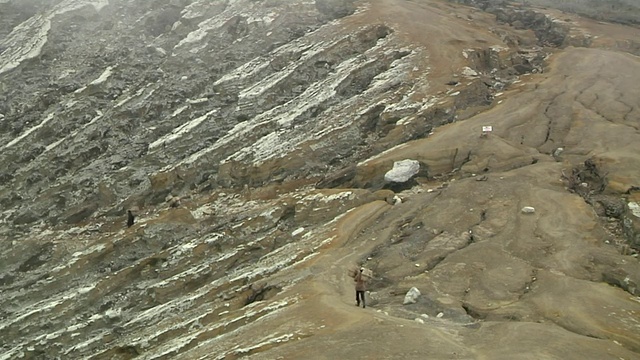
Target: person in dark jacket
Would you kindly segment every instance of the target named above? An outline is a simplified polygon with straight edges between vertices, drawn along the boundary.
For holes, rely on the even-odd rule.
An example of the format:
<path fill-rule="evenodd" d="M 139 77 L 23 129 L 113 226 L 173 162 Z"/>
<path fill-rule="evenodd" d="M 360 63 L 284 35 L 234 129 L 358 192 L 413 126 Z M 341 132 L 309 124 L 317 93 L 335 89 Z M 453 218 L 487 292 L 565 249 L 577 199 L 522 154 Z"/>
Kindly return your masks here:
<path fill-rule="evenodd" d="M 360 268 L 354 277 L 356 294 L 356 305 L 359 306 L 361 301 L 364 309 L 366 307 L 365 300 L 366 282 L 367 280 L 363 273 L 364 268 Z"/>
<path fill-rule="evenodd" d="M 127 227 L 131 227 L 134 223 L 135 219 L 135 217 L 132 212 L 131 210 L 127 210 Z"/>

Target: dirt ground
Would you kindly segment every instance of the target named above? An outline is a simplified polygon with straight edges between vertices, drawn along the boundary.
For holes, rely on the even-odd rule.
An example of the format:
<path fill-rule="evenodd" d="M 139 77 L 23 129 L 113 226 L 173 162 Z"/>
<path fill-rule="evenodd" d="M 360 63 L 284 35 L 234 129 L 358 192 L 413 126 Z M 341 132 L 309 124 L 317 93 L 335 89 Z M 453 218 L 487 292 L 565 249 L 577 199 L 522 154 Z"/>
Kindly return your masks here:
<path fill-rule="evenodd" d="M 568 48 L 556 51 L 548 60 L 548 72 L 528 77 L 505 94 L 500 104 L 467 120 L 438 128 L 433 136 L 415 142 L 358 166 L 363 174 L 376 173 L 375 167 L 387 168 L 390 161 L 412 158 L 427 164 L 436 172 L 457 171 L 445 188 L 437 189 L 439 183 L 423 183 L 423 192 L 407 194 L 402 205 L 370 204 L 348 215 L 338 227 L 338 237 L 315 261 L 308 279 L 294 289 L 304 300 L 283 318 L 295 323 L 304 318 L 307 337 L 259 354 L 254 358 L 345 358 L 378 359 L 407 358 L 462 359 L 635 359 L 640 351 L 640 302 L 626 291 L 602 282 L 604 272 L 622 271 L 637 282 L 640 267 L 636 258 L 619 255 L 592 207 L 574 193 L 568 192 L 562 175 L 590 157 L 608 174 L 608 193 L 623 193 L 640 178 L 639 87 L 640 63 L 636 56 L 609 50 L 612 43 L 637 35 L 637 29 L 573 18 L 586 32 L 602 34 L 595 49 Z M 385 22 L 392 22 L 407 41 L 419 43 L 428 48 L 431 89 L 438 91 L 452 72 L 463 65 L 461 50 L 481 44 L 500 42 L 487 28 L 496 26 L 489 15 L 439 2 L 402 2 L 389 0 L 375 3 L 365 14 Z M 373 267 L 388 287 L 373 286 L 373 304 L 366 309 L 354 308 L 353 285 L 344 270 L 358 262 Z M 473 233 L 472 243 L 445 255 L 437 253 L 438 265 L 425 271 L 422 267 L 433 258 L 428 249 L 408 245 L 419 232 L 422 238 L 444 232 L 451 234 Z M 417 286 L 428 300 L 407 312 L 400 310 L 404 294 L 411 286 Z M 454 152 L 468 155 L 466 162 L 452 164 L 446 155 Z M 407 225 L 415 231 L 398 241 L 393 236 Z M 479 135 L 482 125 L 493 125 L 494 132 L 486 138 Z M 459 320 L 462 307 L 473 318 L 467 322 Z M 533 205 L 536 214 L 522 214 L 520 208 Z M 477 175 L 490 171 L 487 181 L 477 181 Z M 565 150 L 559 158 L 552 155 L 557 148 Z M 459 18 L 473 17 L 463 25 Z"/>

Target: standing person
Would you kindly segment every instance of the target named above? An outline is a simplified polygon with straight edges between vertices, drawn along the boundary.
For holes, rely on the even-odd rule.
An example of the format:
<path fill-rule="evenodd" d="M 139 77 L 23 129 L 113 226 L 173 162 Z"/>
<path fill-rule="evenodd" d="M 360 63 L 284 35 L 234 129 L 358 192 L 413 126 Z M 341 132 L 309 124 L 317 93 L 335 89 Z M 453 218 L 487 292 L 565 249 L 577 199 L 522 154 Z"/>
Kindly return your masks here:
<path fill-rule="evenodd" d="M 127 210 L 127 227 L 131 227 L 133 225 L 135 221 L 135 217 L 132 212 L 131 210 Z"/>
<path fill-rule="evenodd" d="M 359 306 L 361 300 L 364 309 L 366 307 L 365 302 L 365 298 L 366 282 L 367 280 L 365 275 L 363 274 L 364 268 L 360 268 L 354 277 L 356 294 L 356 305 Z"/>

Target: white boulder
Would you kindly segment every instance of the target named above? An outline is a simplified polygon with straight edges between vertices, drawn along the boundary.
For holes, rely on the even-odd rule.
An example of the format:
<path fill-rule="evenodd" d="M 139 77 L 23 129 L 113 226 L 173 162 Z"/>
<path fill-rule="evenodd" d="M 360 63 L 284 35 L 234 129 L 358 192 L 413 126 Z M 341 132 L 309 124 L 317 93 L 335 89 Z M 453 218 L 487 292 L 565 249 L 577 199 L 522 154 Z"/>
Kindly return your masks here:
<path fill-rule="evenodd" d="M 529 214 L 535 213 L 535 208 L 530 206 L 526 206 L 521 209 L 521 211 L 522 213 Z"/>
<path fill-rule="evenodd" d="M 418 173 L 420 169 L 420 165 L 418 161 L 414 160 L 407 159 L 400 161 L 396 161 L 392 169 L 386 173 L 384 177 L 385 181 L 392 182 L 402 183 L 408 181 L 412 177 Z"/>
<path fill-rule="evenodd" d="M 405 296 L 403 303 L 404 305 L 416 303 L 417 299 L 421 294 L 419 290 L 415 287 L 412 287 L 407 293 Z"/>

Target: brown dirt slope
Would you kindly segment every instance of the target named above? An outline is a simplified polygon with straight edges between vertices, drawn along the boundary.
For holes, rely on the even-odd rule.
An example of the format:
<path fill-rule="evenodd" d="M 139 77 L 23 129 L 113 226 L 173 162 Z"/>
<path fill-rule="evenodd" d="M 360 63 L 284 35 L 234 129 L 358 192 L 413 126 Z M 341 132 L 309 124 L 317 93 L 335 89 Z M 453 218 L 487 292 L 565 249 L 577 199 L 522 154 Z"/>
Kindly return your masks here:
<path fill-rule="evenodd" d="M 531 77 L 506 94 L 501 104 L 464 121 L 443 126 L 427 139 L 417 140 L 358 166 L 360 181 L 383 174 L 393 161 L 409 158 L 420 160 L 433 174 L 452 173 L 455 180 L 433 191 L 406 194 L 405 202 L 379 216 L 360 234 L 349 231 L 341 233 L 346 248 L 327 249 L 302 293 L 324 300 L 302 303 L 290 320 L 320 316 L 324 325 L 313 336 L 260 355 L 255 358 L 296 358 L 303 355 L 327 359 L 341 358 L 532 359 L 634 359 L 640 352 L 640 302 L 631 293 L 602 281 L 608 272 L 623 272 L 627 282 L 638 282 L 640 267 L 636 259 L 619 255 L 615 248 L 604 243 L 609 238 L 593 208 L 578 195 L 568 191 L 562 176 L 587 159 L 593 159 L 608 178 L 605 194 L 622 194 L 640 178 L 639 90 L 640 62 L 636 56 L 609 50 L 568 48 L 551 56 L 546 73 Z M 386 285 L 373 288 L 373 310 L 354 309 L 345 268 L 356 259 L 375 269 Z M 472 233 L 472 240 L 458 251 L 438 256 L 436 264 L 424 269 L 434 259 L 427 246 L 412 244 L 416 238 L 433 238 L 438 233 L 455 234 Z M 426 299 L 400 310 L 404 292 L 411 286 L 419 287 Z M 494 131 L 489 137 L 479 137 L 482 125 L 493 125 Z M 535 214 L 521 214 L 522 206 L 535 206 Z M 487 181 L 476 181 L 477 174 L 489 173 Z M 432 190 L 441 184 L 426 182 L 423 188 Z M 398 240 L 396 236 L 406 228 L 413 228 Z M 386 0 L 377 11 L 395 3 Z M 561 156 L 552 156 L 559 147 L 563 149 Z M 407 17 L 420 14 L 406 9 Z"/>
<path fill-rule="evenodd" d="M 355 210 L 336 225 L 336 238 L 313 263 L 306 280 L 290 290 L 303 300 L 244 336 L 258 336 L 258 328 L 281 332 L 304 329 L 291 341 L 252 356 L 265 359 L 310 357 L 320 359 L 352 358 L 369 359 L 423 358 L 452 359 L 636 359 L 640 350 L 640 302 L 631 293 L 603 282 L 603 275 L 609 272 L 624 272 L 628 281 L 638 281 L 640 267 L 636 259 L 619 255 L 615 248 L 604 243 L 608 238 L 595 212 L 579 195 L 567 191 L 561 177 L 574 164 L 593 157 L 611 178 L 607 191 L 615 194 L 639 176 L 638 88 L 640 62 L 632 55 L 594 49 L 567 49 L 550 58 L 549 71 L 528 80 L 508 95 L 502 104 L 467 120 L 439 128 L 432 137 L 414 142 L 359 166 L 361 174 L 383 174 L 375 168 L 388 168 L 389 161 L 416 158 L 438 173 L 453 171 L 453 179 L 443 188 L 426 182 L 422 190 L 404 193 L 405 202 L 395 206 L 373 203 Z M 358 261 L 374 269 L 380 281 L 373 285 L 369 309 L 354 308 L 352 285 L 345 270 Z M 443 243 L 452 243 L 470 233 L 473 237 L 452 251 L 438 253 L 444 246 L 428 247 L 445 234 L 452 234 Z M 413 286 L 420 288 L 423 298 L 414 305 L 402 306 L 404 291 Z M 479 137 L 481 125 L 493 125 L 495 131 L 488 137 Z M 468 154 L 466 161 L 451 161 L 450 153 Z M 534 215 L 519 212 L 524 205 L 536 208 Z M 550 153 L 563 146 L 562 158 L 554 158 Z M 490 173 L 485 181 L 477 181 L 473 174 Z"/>

